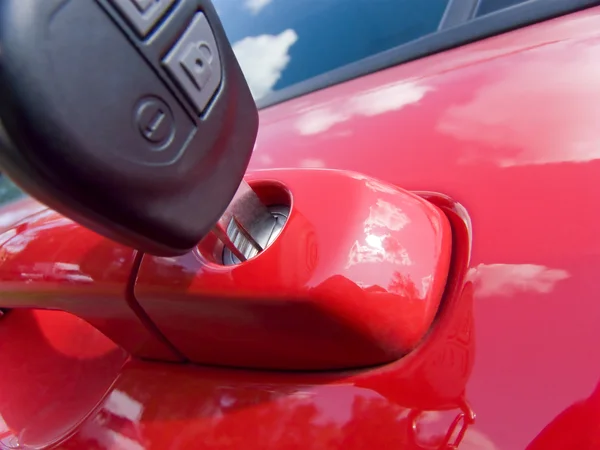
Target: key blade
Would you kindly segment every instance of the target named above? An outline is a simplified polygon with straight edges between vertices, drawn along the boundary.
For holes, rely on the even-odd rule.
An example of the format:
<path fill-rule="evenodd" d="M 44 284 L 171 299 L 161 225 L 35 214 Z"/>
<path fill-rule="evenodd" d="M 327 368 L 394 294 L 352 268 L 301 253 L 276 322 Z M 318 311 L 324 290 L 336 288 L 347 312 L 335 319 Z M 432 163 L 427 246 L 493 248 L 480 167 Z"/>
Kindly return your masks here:
<path fill-rule="evenodd" d="M 276 219 L 262 202 L 246 181 L 242 181 L 232 201 L 215 226 L 214 232 L 221 241 L 240 261 L 244 261 L 257 255 L 266 248 L 277 223 Z"/>

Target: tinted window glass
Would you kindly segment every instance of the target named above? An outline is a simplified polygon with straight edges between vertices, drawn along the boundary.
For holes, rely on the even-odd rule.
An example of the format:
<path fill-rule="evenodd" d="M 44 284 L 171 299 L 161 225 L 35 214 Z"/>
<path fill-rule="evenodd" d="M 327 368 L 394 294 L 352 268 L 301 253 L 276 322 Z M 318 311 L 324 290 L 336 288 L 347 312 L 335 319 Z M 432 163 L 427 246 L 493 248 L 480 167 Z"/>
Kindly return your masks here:
<path fill-rule="evenodd" d="M 527 0 L 481 0 L 477 12 L 477 16 L 481 16 L 515 5 L 529 1 Z"/>
<path fill-rule="evenodd" d="M 10 202 L 19 198 L 25 195 L 9 178 L 4 175 L 0 173 L 0 206 Z"/>
<path fill-rule="evenodd" d="M 267 94 L 426 35 L 436 31 L 444 13 L 448 0 L 213 0 L 256 99 L 262 98 Z"/>

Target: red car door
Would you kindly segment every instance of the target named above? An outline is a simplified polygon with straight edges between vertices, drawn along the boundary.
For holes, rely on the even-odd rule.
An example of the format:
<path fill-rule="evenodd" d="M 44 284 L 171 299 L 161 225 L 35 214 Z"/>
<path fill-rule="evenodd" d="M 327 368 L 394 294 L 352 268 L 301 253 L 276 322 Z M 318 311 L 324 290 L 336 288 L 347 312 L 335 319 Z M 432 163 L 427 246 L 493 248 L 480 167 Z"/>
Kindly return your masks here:
<path fill-rule="evenodd" d="M 595 71 L 600 51 L 600 9 L 590 1 L 519 1 L 441 2 L 425 11 L 414 2 L 356 2 L 356 11 L 340 13 L 332 5 L 283 6 L 276 1 L 250 1 L 241 6 L 215 1 L 261 110 L 259 134 L 247 179 L 268 178 L 270 169 L 338 169 L 404 188 L 437 205 L 448 216 L 454 238 L 449 279 L 440 309 L 428 333 L 408 355 L 388 363 L 342 370 L 270 370 L 251 366 L 243 354 L 221 364 L 190 362 L 187 343 L 176 334 L 187 310 L 166 314 L 186 302 L 206 299 L 205 268 L 197 253 L 175 258 L 154 257 L 114 244 L 47 210 L 26 217 L 0 235 L 0 289 L 3 307 L 11 308 L 0 320 L 0 446 L 79 448 L 247 448 L 568 449 L 593 449 L 600 445 L 599 361 L 595 343 L 600 337 L 597 274 L 600 258 L 595 205 L 599 192 L 596 112 L 600 94 Z M 261 340 L 259 315 L 239 301 L 214 306 L 222 323 L 244 323 L 256 332 L 243 338 Z M 224 326 L 208 330 L 206 340 L 191 346 L 216 355 L 240 338 Z M 388 28 L 403 18 L 393 3 L 410 3 L 417 14 L 412 26 Z M 345 202 L 343 192 L 323 190 L 313 199 L 322 205 Z M 351 49 L 322 39 L 324 34 L 337 34 L 340 20 L 347 27 L 339 32 Z M 405 292 L 408 283 L 402 277 L 382 288 L 387 292 Z M 311 340 L 310 325 L 294 332 Z M 343 227 L 351 218 L 342 216 L 332 227 Z M 373 41 L 356 38 L 373 33 Z M 285 353 L 284 340 L 274 345 Z M 360 287 L 371 294 L 376 286 Z M 291 331 L 280 326 L 281 337 Z M 315 36 L 301 32 L 313 28 Z"/>

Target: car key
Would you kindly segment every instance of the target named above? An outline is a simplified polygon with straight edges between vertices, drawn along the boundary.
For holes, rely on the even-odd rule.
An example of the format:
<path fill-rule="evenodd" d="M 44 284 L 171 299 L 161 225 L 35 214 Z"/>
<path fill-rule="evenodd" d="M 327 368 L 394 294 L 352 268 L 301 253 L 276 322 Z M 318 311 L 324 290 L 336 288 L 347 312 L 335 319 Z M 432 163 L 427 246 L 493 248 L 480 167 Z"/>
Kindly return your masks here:
<path fill-rule="evenodd" d="M 55 210 L 108 237 L 141 250 L 158 255 L 177 255 L 189 251 L 213 228 L 238 190 L 252 151 L 258 127 L 258 113 L 248 87 L 213 5 L 207 0 L 3 0 L 0 4 L 0 166 L 26 191 Z"/>

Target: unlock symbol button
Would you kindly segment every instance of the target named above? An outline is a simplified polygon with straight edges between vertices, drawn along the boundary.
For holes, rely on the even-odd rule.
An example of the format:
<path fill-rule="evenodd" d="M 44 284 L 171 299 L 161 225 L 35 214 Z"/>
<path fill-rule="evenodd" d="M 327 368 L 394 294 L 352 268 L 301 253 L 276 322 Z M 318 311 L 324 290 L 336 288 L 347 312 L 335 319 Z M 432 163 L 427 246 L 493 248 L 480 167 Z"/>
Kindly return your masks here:
<path fill-rule="evenodd" d="M 180 64 L 194 86 L 199 90 L 203 90 L 208 83 L 213 74 L 212 66 L 213 56 L 209 46 L 204 42 L 197 44 L 191 44 L 181 59 Z"/>
<path fill-rule="evenodd" d="M 162 64 L 177 83 L 183 92 L 199 114 L 203 113 L 221 84 L 222 72 L 220 57 L 214 34 L 203 12 L 198 12 L 185 32 L 163 60 Z"/>

